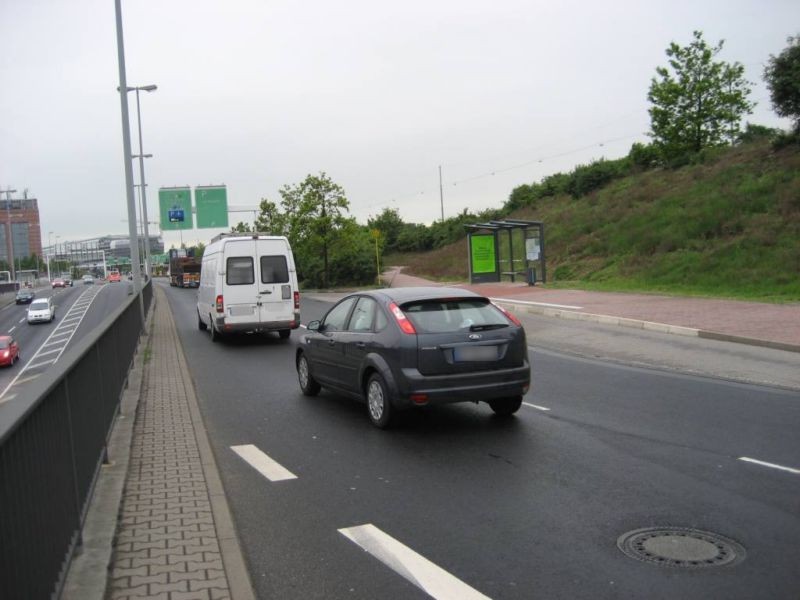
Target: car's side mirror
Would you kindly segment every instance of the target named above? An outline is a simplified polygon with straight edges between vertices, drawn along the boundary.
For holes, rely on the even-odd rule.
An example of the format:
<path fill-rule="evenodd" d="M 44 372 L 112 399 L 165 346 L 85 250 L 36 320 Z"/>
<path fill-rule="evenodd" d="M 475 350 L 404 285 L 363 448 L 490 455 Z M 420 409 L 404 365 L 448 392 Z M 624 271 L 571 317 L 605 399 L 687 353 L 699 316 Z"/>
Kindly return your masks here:
<path fill-rule="evenodd" d="M 308 331 L 321 331 L 322 329 L 322 325 L 320 321 L 318 320 L 314 320 L 310 322 L 306 326 Z"/>

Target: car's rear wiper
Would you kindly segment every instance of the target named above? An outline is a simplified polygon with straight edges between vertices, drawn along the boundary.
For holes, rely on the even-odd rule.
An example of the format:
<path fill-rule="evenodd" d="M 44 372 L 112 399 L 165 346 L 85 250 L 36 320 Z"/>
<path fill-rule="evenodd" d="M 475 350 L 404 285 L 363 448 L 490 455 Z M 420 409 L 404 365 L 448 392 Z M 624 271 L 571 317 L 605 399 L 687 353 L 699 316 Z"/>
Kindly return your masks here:
<path fill-rule="evenodd" d="M 498 324 L 488 324 L 478 325 L 474 324 L 469 327 L 470 331 L 481 331 L 504 328 L 509 326 L 506 324 L 502 324 L 496 323 Z"/>

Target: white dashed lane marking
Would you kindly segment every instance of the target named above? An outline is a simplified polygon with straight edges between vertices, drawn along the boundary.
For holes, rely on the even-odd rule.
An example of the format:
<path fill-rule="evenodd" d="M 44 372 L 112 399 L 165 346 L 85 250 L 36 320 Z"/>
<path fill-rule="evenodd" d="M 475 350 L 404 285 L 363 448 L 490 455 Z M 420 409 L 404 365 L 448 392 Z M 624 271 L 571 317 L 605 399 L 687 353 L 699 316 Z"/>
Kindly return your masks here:
<path fill-rule="evenodd" d="M 542 411 L 550 411 L 550 409 L 545 407 L 533 404 L 527 402 L 523 402 L 522 404 L 529 407 Z"/>
<path fill-rule="evenodd" d="M 413 584 L 435 599 L 442 600 L 468 600 L 489 599 L 487 597 L 419 554 L 371 524 L 366 524 L 348 528 L 338 529 L 339 532 Z"/>
<path fill-rule="evenodd" d="M 248 445 L 231 446 L 231 449 L 266 478 L 273 482 L 298 478 L 255 446 L 250 444 Z"/>
<path fill-rule="evenodd" d="M 738 460 L 762 466 L 784 471 L 789 472 L 795 474 L 800 474 L 800 469 L 784 466 L 772 463 L 766 462 L 751 458 L 747 457 L 739 457 Z"/>

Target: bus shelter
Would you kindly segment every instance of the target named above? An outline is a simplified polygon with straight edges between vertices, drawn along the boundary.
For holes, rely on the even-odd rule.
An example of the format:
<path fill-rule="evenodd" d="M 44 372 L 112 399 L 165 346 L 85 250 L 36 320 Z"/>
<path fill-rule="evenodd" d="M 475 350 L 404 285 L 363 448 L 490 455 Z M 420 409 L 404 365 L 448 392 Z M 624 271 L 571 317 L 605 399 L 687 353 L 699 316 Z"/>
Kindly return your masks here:
<path fill-rule="evenodd" d="M 468 259 L 470 283 L 497 282 L 508 280 L 515 282 L 519 280 L 525 281 L 530 285 L 535 285 L 538 274 L 542 283 L 546 283 L 545 239 L 543 222 L 511 219 L 465 225 L 468 235 Z"/>

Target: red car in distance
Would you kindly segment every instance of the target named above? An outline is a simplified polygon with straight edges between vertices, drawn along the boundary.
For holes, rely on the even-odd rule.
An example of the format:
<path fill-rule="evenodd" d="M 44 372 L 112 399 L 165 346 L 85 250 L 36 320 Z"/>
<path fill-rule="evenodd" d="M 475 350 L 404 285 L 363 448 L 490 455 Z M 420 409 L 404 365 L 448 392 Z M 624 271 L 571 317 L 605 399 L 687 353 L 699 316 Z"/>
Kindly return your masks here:
<path fill-rule="evenodd" d="M 67 284 L 66 283 L 63 279 L 57 278 L 59 279 L 54 279 L 51 284 L 53 289 L 57 288 L 58 287 L 65 288 Z"/>
<path fill-rule="evenodd" d="M 117 271 L 110 271 L 107 278 L 108 282 L 120 282 L 121 280 L 121 276 L 119 272 Z"/>
<path fill-rule="evenodd" d="M 12 366 L 19 358 L 19 347 L 15 339 L 11 336 L 0 336 L 0 365 Z"/>

